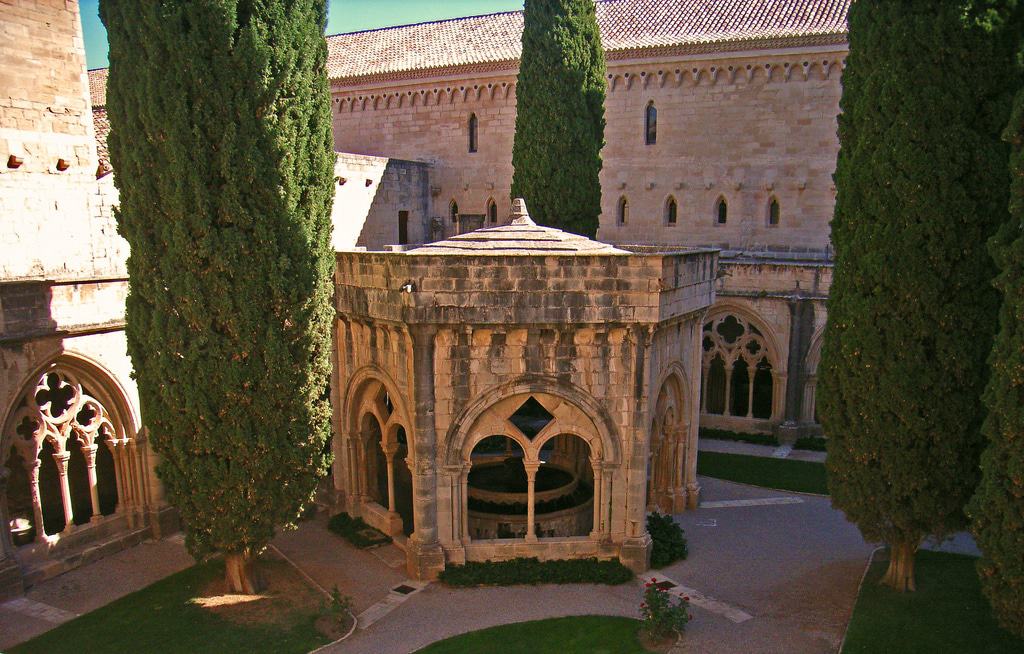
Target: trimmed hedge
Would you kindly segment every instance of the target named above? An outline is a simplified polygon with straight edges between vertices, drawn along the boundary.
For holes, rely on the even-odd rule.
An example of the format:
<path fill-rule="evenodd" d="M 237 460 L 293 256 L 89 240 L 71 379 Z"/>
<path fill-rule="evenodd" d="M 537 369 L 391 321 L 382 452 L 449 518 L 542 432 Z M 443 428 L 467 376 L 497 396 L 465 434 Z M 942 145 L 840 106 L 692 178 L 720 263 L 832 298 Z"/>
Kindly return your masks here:
<path fill-rule="evenodd" d="M 797 439 L 794 446 L 794 449 L 813 451 L 819 451 L 823 452 L 827 451 L 827 443 L 825 438 L 811 436 L 809 437 L 802 437 Z"/>
<path fill-rule="evenodd" d="M 652 513 L 647 516 L 647 529 L 653 540 L 651 563 L 652 568 L 662 568 L 675 562 L 686 558 L 688 554 L 687 542 L 684 536 L 684 531 L 673 519 L 670 514 Z"/>
<path fill-rule="evenodd" d="M 355 518 L 346 513 L 339 513 L 330 519 L 328 523 L 328 530 L 344 538 L 356 547 L 363 549 L 391 542 L 391 538 L 366 523 L 360 518 Z"/>
<path fill-rule="evenodd" d="M 768 434 L 746 433 L 703 427 L 699 429 L 699 438 L 705 438 L 744 442 L 762 445 L 778 446 L 780 444 L 778 440 L 774 435 Z"/>
<path fill-rule="evenodd" d="M 505 561 L 468 562 L 464 565 L 451 565 L 439 574 L 439 580 L 454 587 L 492 586 L 582 583 L 617 585 L 627 582 L 634 578 L 634 574 L 618 560 L 599 560 L 595 558 L 541 561 L 534 557 L 529 558 L 521 557 Z"/>

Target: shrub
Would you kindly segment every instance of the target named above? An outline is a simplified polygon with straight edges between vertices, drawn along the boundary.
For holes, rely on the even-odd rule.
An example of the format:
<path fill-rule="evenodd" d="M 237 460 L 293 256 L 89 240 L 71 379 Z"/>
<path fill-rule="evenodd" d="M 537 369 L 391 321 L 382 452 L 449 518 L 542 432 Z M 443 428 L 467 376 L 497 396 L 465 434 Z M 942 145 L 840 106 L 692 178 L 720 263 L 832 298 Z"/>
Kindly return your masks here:
<path fill-rule="evenodd" d="M 654 512 L 648 515 L 647 522 L 647 528 L 652 538 L 653 543 L 651 559 L 651 567 L 656 568 L 662 568 L 676 561 L 685 559 L 688 553 L 687 542 L 684 536 L 684 531 L 673 519 L 671 515 Z"/>
<path fill-rule="evenodd" d="M 642 624 L 641 629 L 651 638 L 655 640 L 665 639 L 675 633 L 681 633 L 692 616 L 688 612 L 689 597 L 681 597 L 678 602 L 673 602 L 667 591 L 659 587 L 656 579 L 652 578 L 645 583 L 644 600 L 640 606 L 642 618 Z"/>
<path fill-rule="evenodd" d="M 331 518 L 328 524 L 328 529 L 334 533 L 344 538 L 357 547 L 363 549 L 391 542 L 391 538 L 365 523 L 361 518 L 353 517 L 346 513 L 340 513 Z"/>
<path fill-rule="evenodd" d="M 827 450 L 826 443 L 826 439 L 819 437 L 802 437 L 797 439 L 794 445 L 794 449 L 825 452 Z"/>
<path fill-rule="evenodd" d="M 548 583 L 562 584 L 573 583 L 596 583 L 610 585 L 622 584 L 633 578 L 634 574 L 617 560 L 599 560 L 595 558 L 541 561 L 535 557 L 527 558 L 522 557 L 504 561 L 468 562 L 464 565 L 450 565 L 438 575 L 441 581 L 453 587 L 500 586 L 523 584 L 534 585 Z"/>
<path fill-rule="evenodd" d="M 745 442 L 755 444 L 777 446 L 779 445 L 779 441 L 774 435 L 768 434 L 746 433 L 709 428 L 699 428 L 699 437 L 704 438 Z"/>

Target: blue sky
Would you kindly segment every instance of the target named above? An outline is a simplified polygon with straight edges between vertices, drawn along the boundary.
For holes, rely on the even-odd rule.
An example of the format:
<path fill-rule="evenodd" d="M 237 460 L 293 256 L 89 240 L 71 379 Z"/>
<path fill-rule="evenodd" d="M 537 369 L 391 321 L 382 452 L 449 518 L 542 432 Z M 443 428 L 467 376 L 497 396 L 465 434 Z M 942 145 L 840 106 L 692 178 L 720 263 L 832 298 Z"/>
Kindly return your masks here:
<path fill-rule="evenodd" d="M 329 0 L 330 9 L 327 33 L 332 34 L 449 18 L 521 9 L 524 0 Z M 88 68 L 102 68 L 108 66 L 106 32 L 98 16 L 98 0 L 80 0 Z"/>

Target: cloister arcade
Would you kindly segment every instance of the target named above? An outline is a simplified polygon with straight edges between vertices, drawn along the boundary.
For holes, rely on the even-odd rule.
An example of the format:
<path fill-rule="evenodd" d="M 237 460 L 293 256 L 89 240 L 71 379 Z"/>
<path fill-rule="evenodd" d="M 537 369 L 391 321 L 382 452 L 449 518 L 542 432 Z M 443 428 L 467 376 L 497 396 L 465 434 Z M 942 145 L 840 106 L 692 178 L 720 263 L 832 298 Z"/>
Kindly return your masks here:
<path fill-rule="evenodd" d="M 138 422 L 116 383 L 98 367 L 66 355 L 41 368 L 23 387 L 4 421 L 0 453 L 0 462 L 9 471 L 4 502 L 0 502 L 8 537 L 23 565 L 42 560 L 56 548 L 64 549 L 91 538 L 130 531 L 144 525 L 143 509 L 148 503 L 144 456 L 136 437 Z"/>
<path fill-rule="evenodd" d="M 702 416 L 729 416 L 749 420 L 773 421 L 779 412 L 781 384 L 777 374 L 778 364 L 777 349 L 765 335 L 766 331 L 751 319 L 732 312 L 723 312 L 707 320 L 703 327 L 702 349 L 703 353 L 701 407 Z"/>

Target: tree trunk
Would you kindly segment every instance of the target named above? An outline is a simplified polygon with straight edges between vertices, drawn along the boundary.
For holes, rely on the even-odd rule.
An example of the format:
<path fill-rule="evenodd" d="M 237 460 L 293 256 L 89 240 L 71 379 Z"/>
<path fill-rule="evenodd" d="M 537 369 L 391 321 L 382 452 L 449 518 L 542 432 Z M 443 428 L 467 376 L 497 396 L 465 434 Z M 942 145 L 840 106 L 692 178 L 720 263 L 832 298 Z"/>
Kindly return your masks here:
<path fill-rule="evenodd" d="M 900 592 L 912 592 L 916 590 L 914 575 L 915 556 L 918 547 L 918 543 L 895 543 L 890 546 L 890 558 L 888 568 L 880 583 L 891 587 Z"/>
<path fill-rule="evenodd" d="M 259 587 L 254 572 L 254 562 L 250 554 L 226 554 L 224 558 L 226 575 L 227 592 L 231 593 L 252 595 L 259 593 Z"/>

